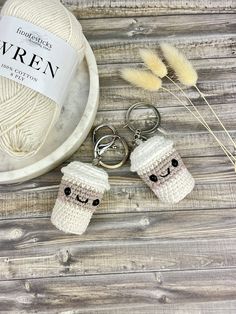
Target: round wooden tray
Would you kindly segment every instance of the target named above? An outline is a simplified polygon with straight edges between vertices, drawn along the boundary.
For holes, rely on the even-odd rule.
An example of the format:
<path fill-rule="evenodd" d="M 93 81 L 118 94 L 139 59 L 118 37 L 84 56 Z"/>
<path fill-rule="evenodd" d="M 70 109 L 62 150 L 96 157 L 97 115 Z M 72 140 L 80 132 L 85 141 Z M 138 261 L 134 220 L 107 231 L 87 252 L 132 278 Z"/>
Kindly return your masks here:
<path fill-rule="evenodd" d="M 47 141 L 40 151 L 33 157 L 21 160 L 13 158 L 0 151 L 0 184 L 7 184 L 23 182 L 43 174 L 54 168 L 73 154 L 80 146 L 88 135 L 94 121 L 97 111 L 99 95 L 99 81 L 96 61 L 90 46 L 86 39 L 86 48 L 84 60 L 78 68 L 76 76 L 71 85 L 69 93 L 58 122 L 48 137 Z"/>

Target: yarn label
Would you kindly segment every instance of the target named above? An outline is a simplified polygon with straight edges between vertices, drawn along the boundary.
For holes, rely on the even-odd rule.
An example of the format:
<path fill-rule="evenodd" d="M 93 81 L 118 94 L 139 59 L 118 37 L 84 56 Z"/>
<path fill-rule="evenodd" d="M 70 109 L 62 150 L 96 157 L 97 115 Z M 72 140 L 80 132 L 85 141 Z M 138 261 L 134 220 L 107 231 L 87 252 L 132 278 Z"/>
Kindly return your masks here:
<path fill-rule="evenodd" d="M 62 106 L 68 93 L 69 86 L 75 74 L 79 60 L 79 56 L 78 52 L 62 39 L 47 31 L 23 20 L 14 17 L 6 16 L 0 16 L 0 75 L 32 89 L 55 101 L 58 105 Z"/>

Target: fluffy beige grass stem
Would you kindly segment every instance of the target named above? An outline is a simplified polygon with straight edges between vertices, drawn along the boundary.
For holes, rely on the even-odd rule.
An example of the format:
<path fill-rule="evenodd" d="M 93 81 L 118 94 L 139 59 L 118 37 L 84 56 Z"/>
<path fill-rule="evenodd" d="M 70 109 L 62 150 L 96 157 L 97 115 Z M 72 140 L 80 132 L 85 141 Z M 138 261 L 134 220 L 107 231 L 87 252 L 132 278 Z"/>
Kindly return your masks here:
<path fill-rule="evenodd" d="M 195 106 L 194 107 L 194 108 L 199 115 L 198 117 L 181 99 L 175 94 L 168 89 L 167 89 L 163 87 L 161 89 L 172 95 L 173 97 L 177 99 L 179 103 L 183 105 L 196 119 L 203 125 L 214 138 L 217 142 L 230 161 L 233 165 L 235 168 L 236 163 L 236 159 L 235 157 L 225 146 L 217 137 L 204 119 L 199 112 Z"/>
<path fill-rule="evenodd" d="M 197 72 L 196 71 L 190 62 L 186 57 L 184 57 L 186 56 L 173 46 L 167 43 L 163 43 L 160 45 L 164 56 L 168 63 L 174 71 L 180 82 L 185 85 L 190 87 L 191 86 L 195 86 L 197 82 L 198 78 Z"/>
<path fill-rule="evenodd" d="M 135 69 L 129 68 L 125 68 L 121 70 L 121 77 L 133 85 L 137 87 L 143 88 L 143 89 L 151 91 L 156 91 L 160 89 L 162 85 L 162 82 L 160 78 L 148 71 L 146 71 Z"/>
<path fill-rule="evenodd" d="M 141 49 L 140 48 L 139 53 L 143 61 L 147 68 L 151 70 L 154 74 L 161 78 L 165 77 L 167 74 L 168 73 L 166 65 L 164 63 L 157 54 L 153 51 L 149 49 Z"/>
<path fill-rule="evenodd" d="M 190 61 L 186 57 L 186 56 L 177 49 L 171 45 L 167 43 L 162 43 L 161 48 L 166 59 L 175 72 L 179 80 L 183 85 L 190 86 L 194 87 L 205 102 L 225 132 L 235 148 L 236 148 L 236 144 L 232 137 L 215 111 L 212 107 L 196 84 L 197 84 L 198 76 L 196 71 Z M 184 91 L 179 85 L 168 76 L 166 76 L 174 85 L 178 87 L 180 91 L 184 94 L 192 105 L 196 108 Z M 203 121 L 205 119 L 202 117 Z"/>
<path fill-rule="evenodd" d="M 191 100 L 179 84 L 178 84 L 171 78 L 166 74 L 166 78 L 172 82 L 181 92 L 187 99 L 192 106 L 195 112 L 190 109 L 177 95 L 168 89 L 163 87 L 161 79 L 155 75 L 150 72 L 131 68 L 126 68 L 121 71 L 121 75 L 123 79 L 124 79 L 133 85 L 149 91 L 157 91 L 161 89 L 169 93 L 176 99 L 203 125 L 214 138 L 229 159 L 232 164 L 236 167 L 236 158 L 226 147 L 218 138 L 212 130 L 201 114 L 198 109 Z M 226 133 L 229 137 L 236 148 L 235 143 L 219 118 L 217 120 L 219 121 Z M 211 107 L 215 116 L 216 114 L 213 109 L 207 101 L 204 96 L 199 89 L 195 86 L 203 99 L 207 102 L 209 107 Z M 150 51 L 144 53 L 148 53 L 148 57 L 150 61 Z M 153 66 L 150 66 L 151 71 Z M 149 61 L 149 66 L 151 63 Z"/>

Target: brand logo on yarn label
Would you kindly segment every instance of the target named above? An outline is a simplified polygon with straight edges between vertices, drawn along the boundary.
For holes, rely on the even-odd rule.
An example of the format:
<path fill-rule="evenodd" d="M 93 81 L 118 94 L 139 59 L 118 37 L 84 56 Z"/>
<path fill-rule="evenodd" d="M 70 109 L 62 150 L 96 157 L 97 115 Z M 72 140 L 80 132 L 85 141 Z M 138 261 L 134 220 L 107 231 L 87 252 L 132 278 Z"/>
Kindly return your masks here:
<path fill-rule="evenodd" d="M 51 51 L 52 47 L 52 43 L 49 42 L 46 36 L 42 36 L 42 35 L 36 32 L 28 32 L 23 29 L 20 26 L 17 30 L 17 34 L 22 35 L 20 36 L 24 37 L 24 40 L 28 41 L 30 44 L 39 46 L 40 47 L 47 50 Z"/>
<path fill-rule="evenodd" d="M 62 105 L 65 100 L 71 81 L 75 74 L 78 63 L 78 53 L 68 43 L 51 33 L 30 23 L 14 17 L 5 16 L 1 16 L 0 21 L 0 75 L 6 78 L 13 80 L 42 94 L 56 102 L 57 104 Z"/>

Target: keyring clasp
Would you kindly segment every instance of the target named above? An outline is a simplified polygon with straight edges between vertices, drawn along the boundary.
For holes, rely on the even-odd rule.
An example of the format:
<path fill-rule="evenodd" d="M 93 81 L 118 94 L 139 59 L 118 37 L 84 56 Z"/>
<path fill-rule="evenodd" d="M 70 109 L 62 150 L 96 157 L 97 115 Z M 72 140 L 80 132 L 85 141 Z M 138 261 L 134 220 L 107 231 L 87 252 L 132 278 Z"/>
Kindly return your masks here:
<path fill-rule="evenodd" d="M 120 136 L 117 134 L 113 134 L 109 135 L 106 135 L 100 138 L 96 143 L 94 149 L 94 159 L 93 164 L 102 166 L 103 167 L 109 169 L 116 169 L 124 165 L 129 155 L 129 149 L 128 145 L 124 139 Z M 116 164 L 107 164 L 102 161 L 102 156 L 118 139 L 121 143 L 124 149 L 124 156 L 122 160 Z M 109 138 L 113 139 L 107 144 L 102 144 L 103 141 L 109 139 Z M 103 148 L 102 149 L 99 147 L 103 146 Z"/>
<path fill-rule="evenodd" d="M 111 125 L 107 124 L 102 124 L 98 126 L 93 130 L 92 140 L 93 138 L 93 146 L 96 147 L 97 142 L 98 144 L 97 134 L 100 129 L 105 128 L 106 128 L 112 131 L 112 134 L 110 135 L 116 135 L 117 133 L 116 129 Z M 111 142 L 105 143 L 101 143 L 101 140 L 99 143 L 97 148 L 100 152 L 100 156 L 101 155 L 109 148 L 117 148 L 113 146 L 115 145 L 114 144 L 116 139 L 111 136 L 106 137 L 108 138 L 110 137 L 112 138 Z"/>
<path fill-rule="evenodd" d="M 160 126 L 161 122 L 161 118 L 160 114 L 158 110 L 154 105 L 142 102 L 141 102 L 133 104 L 127 111 L 126 116 L 126 125 L 134 134 L 134 145 L 138 145 L 142 142 L 147 140 L 147 139 L 146 135 L 150 135 L 154 133 L 154 132 L 158 130 L 161 131 Z M 156 121 L 154 126 L 148 129 L 146 129 L 134 128 L 132 124 L 131 125 L 130 117 L 133 110 L 139 108 L 144 108 L 146 107 L 152 109 L 155 114 Z"/>
<path fill-rule="evenodd" d="M 126 125 L 133 133 L 138 135 L 139 132 L 140 136 L 140 139 L 146 139 L 145 135 L 149 135 L 154 133 L 155 131 L 159 129 L 161 122 L 161 116 L 157 108 L 153 105 L 142 102 L 141 102 L 133 104 L 127 111 L 126 116 Z M 138 108 L 144 108 L 146 107 L 152 109 L 155 114 L 156 121 L 154 126 L 148 129 L 143 129 L 137 128 L 139 129 L 134 128 L 132 124 L 131 123 L 130 118 L 132 111 Z"/>

